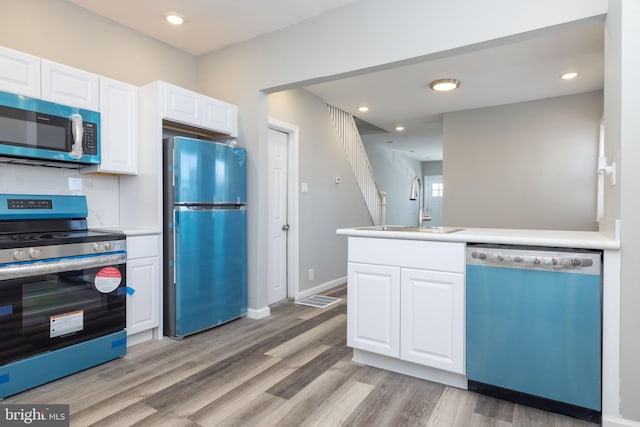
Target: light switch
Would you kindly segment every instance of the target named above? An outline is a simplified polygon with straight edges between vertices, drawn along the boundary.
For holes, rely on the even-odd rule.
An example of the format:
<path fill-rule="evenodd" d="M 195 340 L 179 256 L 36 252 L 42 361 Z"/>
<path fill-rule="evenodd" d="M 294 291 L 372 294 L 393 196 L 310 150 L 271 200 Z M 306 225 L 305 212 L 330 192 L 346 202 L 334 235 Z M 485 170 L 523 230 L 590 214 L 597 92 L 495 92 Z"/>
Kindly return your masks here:
<path fill-rule="evenodd" d="M 301 192 L 303 193 L 307 193 L 309 191 L 308 187 L 308 183 L 303 182 L 302 184 L 301 182 Z"/>

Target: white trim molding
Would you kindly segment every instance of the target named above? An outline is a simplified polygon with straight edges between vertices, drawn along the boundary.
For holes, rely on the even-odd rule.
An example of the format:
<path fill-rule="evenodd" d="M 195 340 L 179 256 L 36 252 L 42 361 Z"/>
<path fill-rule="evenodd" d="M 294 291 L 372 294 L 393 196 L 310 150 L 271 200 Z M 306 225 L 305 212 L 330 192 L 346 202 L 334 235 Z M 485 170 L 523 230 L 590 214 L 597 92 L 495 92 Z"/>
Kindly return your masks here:
<path fill-rule="evenodd" d="M 346 276 L 327 282 L 314 287 L 303 291 L 299 291 L 294 297 L 296 301 L 310 296 L 318 294 L 325 291 L 329 290 L 346 283 L 347 281 L 347 276 Z"/>
<path fill-rule="evenodd" d="M 247 313 L 247 317 L 251 319 L 261 319 L 270 316 L 270 306 L 266 306 L 259 309 L 255 309 L 249 308 Z"/>
<path fill-rule="evenodd" d="M 602 427 L 640 427 L 640 422 L 633 421 L 622 418 L 606 416 L 603 416 L 602 421 Z"/>

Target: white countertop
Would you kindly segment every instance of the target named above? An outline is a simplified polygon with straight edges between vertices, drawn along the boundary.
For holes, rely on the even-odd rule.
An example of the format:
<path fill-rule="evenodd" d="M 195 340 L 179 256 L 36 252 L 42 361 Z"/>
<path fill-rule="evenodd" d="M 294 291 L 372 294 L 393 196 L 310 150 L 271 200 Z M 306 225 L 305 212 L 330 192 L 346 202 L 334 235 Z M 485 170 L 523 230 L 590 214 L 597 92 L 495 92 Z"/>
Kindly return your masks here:
<path fill-rule="evenodd" d="M 596 231 L 574 231 L 552 230 L 474 228 L 465 228 L 460 231 L 449 233 L 432 233 L 416 231 L 383 231 L 370 229 L 375 227 L 340 228 L 335 232 L 340 235 L 359 237 L 440 241 L 474 243 L 484 243 L 522 245 L 560 247 L 609 250 L 620 250 L 620 241 Z"/>
<path fill-rule="evenodd" d="M 123 233 L 128 236 L 156 235 L 160 234 L 161 232 L 160 228 L 142 227 L 137 227 L 115 226 L 99 226 L 95 227 L 88 227 L 96 230 L 111 231 Z"/>

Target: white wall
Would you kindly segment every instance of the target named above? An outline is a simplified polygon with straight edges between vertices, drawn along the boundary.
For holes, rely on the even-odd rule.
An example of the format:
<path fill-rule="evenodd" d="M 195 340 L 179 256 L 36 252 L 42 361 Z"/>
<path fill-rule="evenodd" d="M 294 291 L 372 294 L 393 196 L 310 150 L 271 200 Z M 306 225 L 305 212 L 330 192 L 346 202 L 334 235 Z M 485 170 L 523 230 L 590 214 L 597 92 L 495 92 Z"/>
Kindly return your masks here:
<path fill-rule="evenodd" d="M 445 196 L 443 200 L 443 217 L 445 225 L 452 226 L 576 230 L 597 230 L 595 207 L 596 197 L 596 173 L 599 127 L 603 106 L 603 91 L 587 93 L 528 102 L 443 114 L 443 152 Z"/>
<path fill-rule="evenodd" d="M 418 200 L 413 201 L 409 200 L 410 186 L 414 176 L 423 177 L 422 163 L 396 150 L 391 149 L 379 144 L 367 144 L 367 135 L 361 136 L 376 179 L 382 191 L 386 192 L 386 224 L 415 226 L 417 224 Z"/>
<path fill-rule="evenodd" d="M 89 210 L 88 223 L 90 227 L 103 226 L 119 225 L 119 204 L 118 181 L 117 177 L 81 174 L 77 169 L 69 169 L 21 165 L 13 165 L 0 163 L 0 193 L 11 194 L 41 194 L 86 195 Z"/>
<path fill-rule="evenodd" d="M 299 127 L 299 182 L 308 184 L 308 192 L 299 194 L 299 290 L 303 291 L 341 278 L 346 277 L 347 242 L 345 237 L 336 235 L 335 230 L 339 228 L 371 224 L 371 220 L 351 168 L 347 160 L 325 102 L 305 90 L 292 90 L 269 95 L 268 100 L 269 117 L 294 125 Z M 314 268 L 314 280 L 308 280 L 308 268 Z M 343 181 L 339 184 L 335 183 L 335 176 L 340 176 Z"/>
<path fill-rule="evenodd" d="M 616 161 L 618 170 L 618 186 L 605 185 L 605 218 L 610 221 L 619 217 L 621 221 L 620 336 L 620 413 L 624 418 L 640 421 L 640 370 L 637 365 L 640 358 L 640 343 L 638 332 L 640 328 L 640 313 L 637 308 L 640 301 L 640 287 L 637 282 L 640 275 L 640 190 L 640 98 L 640 83 L 638 79 L 640 72 L 640 31 L 637 26 L 640 21 L 640 3 L 636 0 L 612 0 L 606 26 L 605 42 L 605 123 L 606 154 L 609 162 Z"/>

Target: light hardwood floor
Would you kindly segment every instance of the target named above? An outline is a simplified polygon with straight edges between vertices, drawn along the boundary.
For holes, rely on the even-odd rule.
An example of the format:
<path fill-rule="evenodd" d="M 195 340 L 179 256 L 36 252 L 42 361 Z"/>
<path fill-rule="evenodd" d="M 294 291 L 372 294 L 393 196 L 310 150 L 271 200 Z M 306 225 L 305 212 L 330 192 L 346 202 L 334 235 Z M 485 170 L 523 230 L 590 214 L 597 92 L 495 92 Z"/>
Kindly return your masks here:
<path fill-rule="evenodd" d="M 127 356 L 5 399 L 2 403 L 59 403 L 70 404 L 72 426 L 282 426 L 443 426 L 558 426 L 596 426 L 589 423 L 410 377 L 352 363 L 350 349 L 345 346 L 346 330 L 346 288 L 342 286 L 326 294 L 343 298 L 341 303 L 322 309 L 286 303 L 272 307 L 272 316 L 261 320 L 241 319 L 181 341 L 167 339 L 140 344 L 129 349 Z"/>

